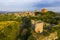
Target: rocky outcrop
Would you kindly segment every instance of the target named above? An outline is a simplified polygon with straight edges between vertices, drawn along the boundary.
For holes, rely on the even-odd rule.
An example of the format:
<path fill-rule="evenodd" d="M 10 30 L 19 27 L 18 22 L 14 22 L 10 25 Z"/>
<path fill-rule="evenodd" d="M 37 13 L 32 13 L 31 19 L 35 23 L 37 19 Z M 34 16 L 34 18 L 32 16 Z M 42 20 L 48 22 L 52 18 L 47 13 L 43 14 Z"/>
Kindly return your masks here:
<path fill-rule="evenodd" d="M 57 40 L 58 39 L 57 32 L 53 32 L 55 33 L 52 33 L 48 36 L 43 39 L 44 40 Z"/>
<path fill-rule="evenodd" d="M 34 33 L 33 36 L 35 39 L 36 40 L 58 40 L 58 37 L 57 32 L 52 32 L 54 33 L 50 33 L 50 35 L 46 36 L 42 35 L 38 33 L 39 34 Z"/>

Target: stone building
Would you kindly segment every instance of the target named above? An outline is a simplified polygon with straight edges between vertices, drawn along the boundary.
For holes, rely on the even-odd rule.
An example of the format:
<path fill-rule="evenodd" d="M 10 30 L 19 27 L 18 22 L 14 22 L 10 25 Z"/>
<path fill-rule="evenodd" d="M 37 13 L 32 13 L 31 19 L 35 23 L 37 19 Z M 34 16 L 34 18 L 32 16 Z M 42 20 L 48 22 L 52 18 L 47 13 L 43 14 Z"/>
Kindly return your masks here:
<path fill-rule="evenodd" d="M 46 13 L 48 10 L 45 8 L 44 7 L 41 11 L 42 13 Z"/>
<path fill-rule="evenodd" d="M 36 21 L 32 20 L 31 23 L 32 21 L 32 28 L 34 28 L 34 31 L 37 33 L 42 33 L 43 31 L 43 29 L 44 23 L 40 21 Z"/>
<path fill-rule="evenodd" d="M 28 12 L 29 14 L 27 15 L 31 16 L 35 16 L 35 13 L 33 12 Z"/>
<path fill-rule="evenodd" d="M 43 28 L 44 24 L 43 22 L 36 22 L 35 27 L 35 32 L 38 33 L 38 32 L 41 33 L 43 32 Z"/>
<path fill-rule="evenodd" d="M 33 12 L 18 12 L 13 14 L 17 15 L 15 16 L 35 16 L 35 13 Z"/>

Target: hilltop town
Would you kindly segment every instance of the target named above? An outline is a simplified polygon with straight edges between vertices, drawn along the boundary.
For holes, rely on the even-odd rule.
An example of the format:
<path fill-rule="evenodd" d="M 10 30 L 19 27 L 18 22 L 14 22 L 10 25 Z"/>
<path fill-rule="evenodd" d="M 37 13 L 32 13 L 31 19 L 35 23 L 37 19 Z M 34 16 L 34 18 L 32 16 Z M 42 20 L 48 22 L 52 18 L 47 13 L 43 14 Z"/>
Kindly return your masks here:
<path fill-rule="evenodd" d="M 14 12 L 12 13 L 16 16 L 21 16 L 19 17 L 24 16 L 35 16 L 35 12 L 39 12 L 45 13 L 49 11 L 45 8 L 44 7 L 41 11 L 37 11 L 36 9 L 36 11 L 32 11 L 22 12 Z M 39 13 L 37 13 L 37 14 L 38 14 Z"/>
<path fill-rule="evenodd" d="M 12 12 L 1 14 L 0 15 L 0 32 L 1 30 L 0 35 L 0 40 L 16 40 L 14 39 L 19 40 L 56 40 L 60 39 L 60 32 L 59 34 L 60 30 L 60 15 L 58 15 L 58 13 L 52 11 L 48 11 L 48 9 L 44 8 L 42 9 L 40 10 L 42 11 L 36 11 L 38 10 L 31 12 Z"/>

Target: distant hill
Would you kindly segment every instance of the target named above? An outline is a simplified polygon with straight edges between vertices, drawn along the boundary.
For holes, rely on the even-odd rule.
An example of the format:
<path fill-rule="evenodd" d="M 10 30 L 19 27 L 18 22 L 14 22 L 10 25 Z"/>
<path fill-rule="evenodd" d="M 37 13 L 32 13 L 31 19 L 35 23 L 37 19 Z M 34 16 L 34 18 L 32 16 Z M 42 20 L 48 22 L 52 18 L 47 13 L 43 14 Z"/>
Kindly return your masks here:
<path fill-rule="evenodd" d="M 0 13 L 6 13 L 6 11 L 0 11 Z"/>

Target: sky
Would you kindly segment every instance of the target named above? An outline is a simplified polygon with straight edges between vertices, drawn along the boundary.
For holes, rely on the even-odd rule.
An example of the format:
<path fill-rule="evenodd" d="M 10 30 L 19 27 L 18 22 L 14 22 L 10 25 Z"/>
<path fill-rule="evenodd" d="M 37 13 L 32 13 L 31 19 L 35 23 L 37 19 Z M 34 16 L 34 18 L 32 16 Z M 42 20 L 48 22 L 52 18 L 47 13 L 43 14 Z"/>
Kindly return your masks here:
<path fill-rule="evenodd" d="M 0 0 L 0 11 L 33 11 L 37 9 L 40 10 L 43 8 L 45 8 L 51 11 L 60 12 L 60 0 Z"/>

